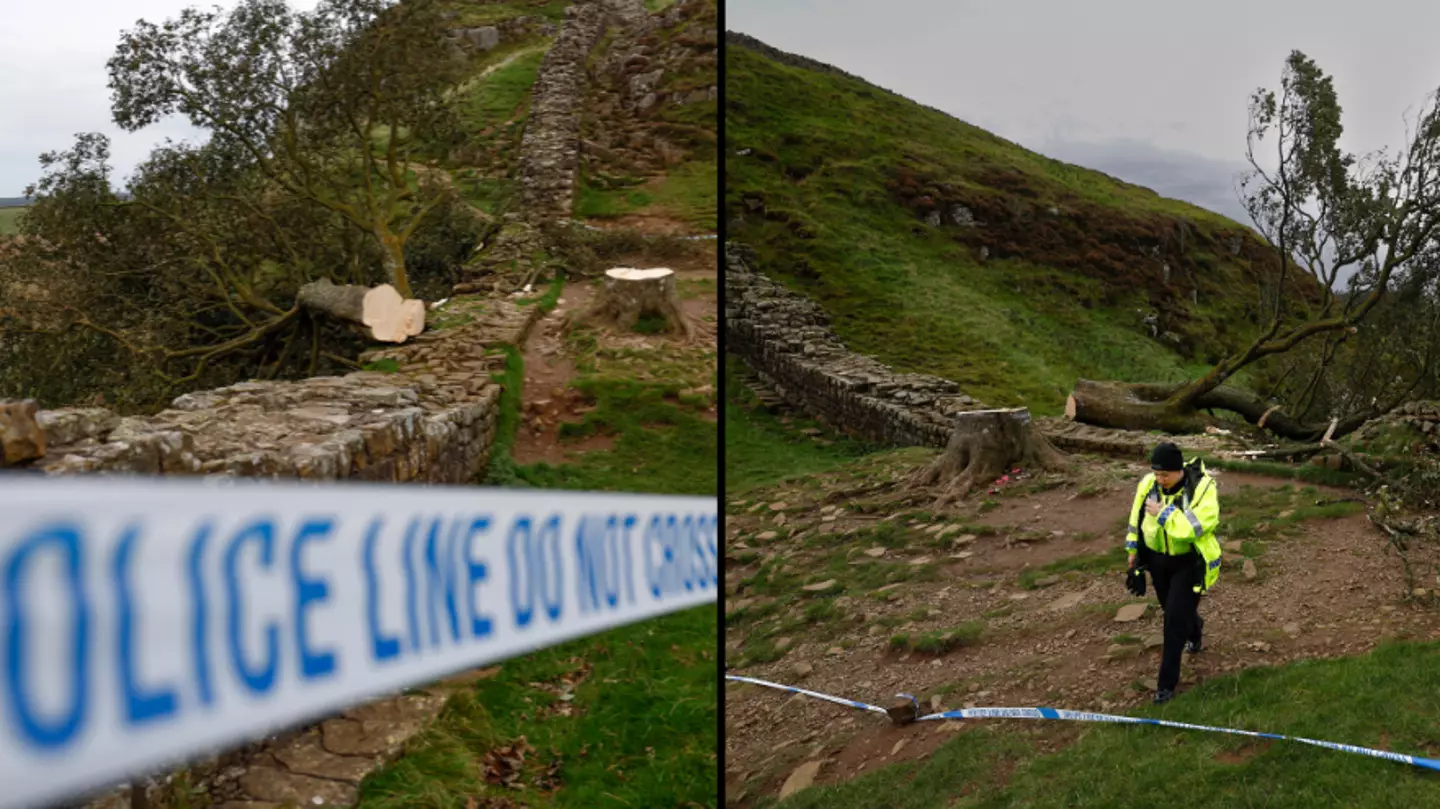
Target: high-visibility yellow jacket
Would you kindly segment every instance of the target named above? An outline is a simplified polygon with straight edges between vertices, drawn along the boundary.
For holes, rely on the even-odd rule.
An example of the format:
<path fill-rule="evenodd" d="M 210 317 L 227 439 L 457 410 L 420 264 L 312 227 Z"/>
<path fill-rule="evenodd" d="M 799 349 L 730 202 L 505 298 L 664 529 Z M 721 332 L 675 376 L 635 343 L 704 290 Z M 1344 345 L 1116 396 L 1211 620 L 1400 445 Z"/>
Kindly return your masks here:
<path fill-rule="evenodd" d="M 1126 546 L 1128 552 L 1137 553 L 1141 541 L 1150 552 L 1174 556 L 1186 555 L 1194 547 L 1205 561 L 1204 582 L 1195 586 L 1196 592 L 1205 592 L 1217 582 L 1219 573 L 1221 549 L 1215 534 L 1219 521 L 1218 482 L 1206 472 L 1202 463 L 1196 462 L 1185 468 L 1185 476 L 1179 492 L 1167 496 L 1156 481 L 1153 473 L 1146 476 L 1139 484 L 1132 507 L 1127 531 Z M 1152 494 L 1158 496 L 1164 507 L 1157 516 L 1151 516 L 1144 509 L 1145 502 Z"/>

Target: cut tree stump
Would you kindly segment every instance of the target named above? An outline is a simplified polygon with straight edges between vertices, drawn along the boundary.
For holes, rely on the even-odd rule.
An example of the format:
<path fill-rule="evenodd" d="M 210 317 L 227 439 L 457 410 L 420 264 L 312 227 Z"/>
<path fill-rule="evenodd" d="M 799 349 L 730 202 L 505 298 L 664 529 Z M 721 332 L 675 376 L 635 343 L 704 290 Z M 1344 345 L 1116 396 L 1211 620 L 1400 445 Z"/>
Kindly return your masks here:
<path fill-rule="evenodd" d="M 662 317 L 670 331 L 682 334 L 686 340 L 693 339 L 694 329 L 688 317 L 684 314 L 676 288 L 674 271 L 667 268 L 642 269 L 628 268 L 615 268 L 606 271 L 603 287 L 592 305 L 567 321 L 567 328 L 586 323 L 594 323 L 612 327 L 621 331 L 632 331 L 640 318 L 649 315 Z"/>
<path fill-rule="evenodd" d="M 954 427 L 945 451 L 925 468 L 914 475 L 910 483 L 911 488 L 940 487 L 936 506 L 943 506 L 966 497 L 973 487 L 987 485 L 1013 468 L 1048 470 L 1064 469 L 1069 465 L 1066 456 L 1052 445 L 1035 427 L 1027 408 L 973 411 L 957 414 Z"/>
<path fill-rule="evenodd" d="M 425 303 L 417 299 L 404 300 L 392 285 L 386 284 L 371 288 L 357 285 L 335 285 L 326 279 L 302 285 L 297 298 L 298 304 L 307 309 L 361 326 L 369 338 L 378 342 L 401 343 L 423 331 L 425 324 Z"/>

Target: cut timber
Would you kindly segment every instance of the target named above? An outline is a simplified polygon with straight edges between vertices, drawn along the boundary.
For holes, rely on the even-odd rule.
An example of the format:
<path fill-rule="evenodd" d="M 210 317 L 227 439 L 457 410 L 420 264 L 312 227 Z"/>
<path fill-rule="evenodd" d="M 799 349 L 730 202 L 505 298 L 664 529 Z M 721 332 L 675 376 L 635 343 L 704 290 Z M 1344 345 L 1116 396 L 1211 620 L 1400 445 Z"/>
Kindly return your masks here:
<path fill-rule="evenodd" d="M 976 486 L 986 485 L 1013 468 L 1054 470 L 1068 467 L 1066 457 L 1035 429 L 1028 408 L 972 411 L 957 414 L 954 428 L 945 451 L 911 479 L 910 488 L 941 487 L 936 506 L 942 506 L 963 498 Z"/>
<path fill-rule="evenodd" d="M 297 302 L 304 308 L 361 326 L 369 338 L 379 342 L 402 343 L 425 330 L 425 306 L 423 300 L 404 300 L 394 287 L 386 284 L 372 288 L 356 285 L 337 286 L 326 279 L 301 286 Z"/>
<path fill-rule="evenodd" d="M 1226 386 L 1219 386 L 1200 394 L 1188 403 L 1181 401 L 1183 385 L 1139 383 L 1103 382 L 1079 379 L 1067 401 L 1065 413 L 1067 419 L 1094 426 L 1141 431 L 1158 430 L 1173 434 L 1196 434 L 1220 423 L 1200 411 L 1225 410 L 1238 414 L 1251 424 L 1262 426 L 1277 436 L 1294 441 L 1317 442 L 1324 436 L 1338 438 L 1349 434 L 1380 413 L 1356 414 L 1328 423 L 1308 424 L 1250 393 Z"/>
<path fill-rule="evenodd" d="M 1101 382 L 1079 379 L 1066 403 L 1065 414 L 1067 419 L 1099 427 L 1146 431 L 1156 429 L 1175 434 L 1201 433 L 1212 422 L 1191 409 L 1172 405 L 1166 399 L 1175 392 L 1177 386 L 1171 385 Z"/>
<path fill-rule="evenodd" d="M 613 327 L 622 331 L 632 331 L 640 318 L 649 315 L 662 317 L 671 331 L 681 333 L 688 340 L 694 337 L 693 326 L 682 310 L 676 287 L 674 271 L 667 268 L 642 269 L 626 268 L 615 268 L 606 271 L 603 286 L 596 300 L 589 308 L 573 317 L 567 325 L 571 326 L 591 322 Z"/>

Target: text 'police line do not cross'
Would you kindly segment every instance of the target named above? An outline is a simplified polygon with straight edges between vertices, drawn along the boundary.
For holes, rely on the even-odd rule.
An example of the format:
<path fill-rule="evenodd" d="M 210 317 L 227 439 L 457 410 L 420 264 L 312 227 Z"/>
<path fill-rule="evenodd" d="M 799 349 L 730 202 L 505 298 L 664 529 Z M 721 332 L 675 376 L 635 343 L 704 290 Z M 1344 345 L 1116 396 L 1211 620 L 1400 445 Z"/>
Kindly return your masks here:
<path fill-rule="evenodd" d="M 67 798 L 313 717 L 319 717 L 355 702 L 628 623 L 718 600 L 718 501 L 714 498 L 591 493 L 232 482 L 81 480 L 6 482 L 0 489 L 0 580 L 0 785 L 0 809 Z"/>

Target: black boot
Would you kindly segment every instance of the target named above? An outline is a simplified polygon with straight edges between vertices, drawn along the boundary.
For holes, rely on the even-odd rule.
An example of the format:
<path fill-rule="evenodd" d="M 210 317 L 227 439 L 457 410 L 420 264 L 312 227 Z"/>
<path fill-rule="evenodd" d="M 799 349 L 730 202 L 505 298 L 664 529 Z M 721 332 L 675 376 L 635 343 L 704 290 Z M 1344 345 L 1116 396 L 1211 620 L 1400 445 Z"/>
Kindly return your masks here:
<path fill-rule="evenodd" d="M 1161 688 L 1156 691 L 1154 698 L 1154 704 L 1163 704 L 1171 701 L 1174 697 L 1174 692 L 1170 689 Z"/>

